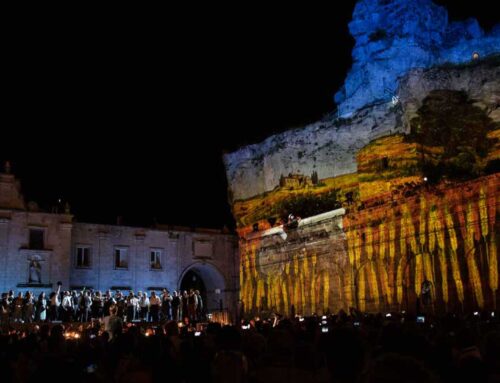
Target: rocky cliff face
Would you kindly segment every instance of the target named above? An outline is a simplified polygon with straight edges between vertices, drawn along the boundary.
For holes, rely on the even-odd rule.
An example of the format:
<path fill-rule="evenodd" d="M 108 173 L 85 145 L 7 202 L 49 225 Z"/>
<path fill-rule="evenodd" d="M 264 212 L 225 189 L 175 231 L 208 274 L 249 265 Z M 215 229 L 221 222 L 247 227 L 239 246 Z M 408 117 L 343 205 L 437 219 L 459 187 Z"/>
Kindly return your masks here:
<path fill-rule="evenodd" d="M 272 190 L 277 186 L 281 175 L 296 174 L 311 175 L 314 170 L 321 179 L 357 172 L 357 166 L 355 157 L 358 151 L 374 139 L 396 133 L 409 133 L 409 122 L 429 92 L 436 89 L 464 90 L 495 121 L 500 122 L 500 112 L 498 107 L 500 99 L 500 65 L 498 56 L 463 65 L 449 65 L 427 69 L 417 69 L 409 72 L 401 81 L 399 88 L 395 93 L 400 98 L 397 103 L 381 101 L 358 110 L 349 118 L 333 118 L 308 125 L 303 128 L 290 131 L 270 137 L 262 143 L 248 146 L 224 156 L 230 192 L 233 200 L 244 199 Z"/>
<path fill-rule="evenodd" d="M 309 314 L 355 307 L 362 311 L 413 310 L 419 298 L 423 281 L 428 280 L 437 287 L 433 297 L 440 312 L 461 307 L 470 310 L 492 308 L 499 300 L 497 256 L 498 230 L 497 207 L 500 155 L 500 54 L 499 27 L 485 36 L 476 21 L 448 24 L 446 11 L 427 0 L 361 0 L 356 7 L 350 29 L 356 39 L 353 67 L 346 80 L 344 89 L 336 96 L 341 105 L 338 116 L 271 137 L 259 144 L 248 146 L 224 157 L 240 242 L 240 296 L 247 312 L 255 314 L 263 308 L 285 313 Z M 299 174 L 310 176 L 311 186 L 286 185 L 286 180 L 300 180 Z M 301 216 L 302 220 L 290 219 L 290 214 Z"/>
<path fill-rule="evenodd" d="M 475 52 L 482 58 L 498 51 L 500 46 L 500 26 L 496 26 L 490 33 L 485 34 L 476 20 L 470 19 L 464 22 L 448 23 L 448 16 L 445 9 L 434 4 L 429 0 L 362 0 L 357 3 L 349 29 L 356 41 L 352 54 L 353 64 L 342 88 L 336 93 L 335 98 L 340 115 L 347 117 L 363 106 L 382 100 L 390 100 L 398 87 L 399 78 L 413 68 L 428 68 L 446 63 L 462 63 L 470 61 Z"/>
<path fill-rule="evenodd" d="M 457 91 L 466 90 L 470 99 L 474 100 L 474 104 L 481 108 L 495 122 L 500 123 L 500 55 L 495 55 L 483 60 L 465 65 L 449 65 L 427 69 L 416 69 L 412 70 L 400 80 L 400 85 L 397 91 L 398 96 L 403 107 L 403 130 L 409 131 L 409 121 L 416 116 L 416 112 L 422 105 L 422 101 L 431 91 L 444 89 Z"/>
<path fill-rule="evenodd" d="M 245 199 L 273 189 L 279 185 L 280 175 L 297 174 L 311 175 L 316 170 L 320 179 L 356 172 L 355 153 L 374 138 L 398 131 L 403 126 L 399 123 L 401 111 L 388 102 L 364 108 L 348 119 L 330 119 L 311 124 L 301 129 L 294 130 L 270 137 L 260 144 L 251 145 L 229 154 L 224 157 L 231 193 L 233 200 Z"/>

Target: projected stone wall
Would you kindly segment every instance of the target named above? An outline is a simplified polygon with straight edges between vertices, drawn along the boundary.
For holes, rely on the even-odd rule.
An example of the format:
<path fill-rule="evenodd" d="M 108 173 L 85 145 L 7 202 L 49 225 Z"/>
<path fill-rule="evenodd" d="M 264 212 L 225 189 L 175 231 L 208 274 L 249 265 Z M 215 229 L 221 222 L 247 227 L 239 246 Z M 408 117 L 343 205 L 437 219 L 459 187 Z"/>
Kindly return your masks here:
<path fill-rule="evenodd" d="M 309 314 L 335 311 L 352 307 L 367 311 L 414 309 L 424 279 L 432 282 L 433 300 L 438 311 L 471 308 L 495 307 L 498 296 L 498 269 L 499 213 L 498 188 L 500 176 L 495 174 L 450 187 L 436 186 L 424 187 L 412 196 L 399 198 L 389 205 L 376 206 L 359 211 L 341 208 L 331 212 L 301 220 L 297 229 L 280 226 L 256 232 L 240 233 L 240 270 L 241 298 L 250 312 L 272 309 L 285 313 Z"/>
<path fill-rule="evenodd" d="M 311 314 L 332 306 L 339 307 L 344 305 L 345 297 L 350 296 L 351 292 L 345 282 L 343 275 L 349 263 L 345 243 L 345 234 L 342 229 L 344 209 L 338 210 L 302 220 L 297 228 L 290 229 L 277 227 L 263 231 L 251 233 L 242 238 L 240 243 L 241 257 L 240 272 L 241 296 L 247 311 L 259 311 L 273 308 L 279 312 Z"/>
<path fill-rule="evenodd" d="M 422 282 L 429 281 L 432 286 L 432 309 L 436 311 L 462 310 L 497 307 L 498 291 L 499 196 L 500 130 L 500 57 L 495 54 L 458 63 L 411 69 L 398 80 L 397 90 L 390 100 L 372 99 L 347 117 L 337 114 L 316 123 L 271 137 L 259 144 L 248 146 L 225 156 L 230 197 L 240 239 L 240 295 L 248 314 L 271 310 L 289 314 L 305 314 L 331 312 L 352 307 L 367 311 L 416 310 L 420 301 Z M 300 217 L 298 221 L 288 222 L 289 214 Z"/>

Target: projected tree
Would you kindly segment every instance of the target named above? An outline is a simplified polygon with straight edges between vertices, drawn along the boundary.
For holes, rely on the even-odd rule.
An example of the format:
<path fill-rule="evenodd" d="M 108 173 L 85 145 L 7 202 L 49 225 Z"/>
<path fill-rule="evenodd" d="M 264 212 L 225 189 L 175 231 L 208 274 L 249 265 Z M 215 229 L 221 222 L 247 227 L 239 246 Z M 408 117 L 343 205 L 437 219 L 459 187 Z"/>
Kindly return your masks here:
<path fill-rule="evenodd" d="M 417 113 L 417 117 L 413 118 L 411 122 L 411 136 L 421 145 L 421 156 L 423 169 L 430 181 L 438 182 L 443 176 L 454 179 L 466 179 L 476 177 L 482 174 L 486 165 L 484 160 L 493 142 L 487 138 L 487 132 L 494 128 L 494 123 L 483 110 L 474 105 L 474 101 L 468 98 L 466 92 L 447 90 L 436 90 L 429 93 Z"/>

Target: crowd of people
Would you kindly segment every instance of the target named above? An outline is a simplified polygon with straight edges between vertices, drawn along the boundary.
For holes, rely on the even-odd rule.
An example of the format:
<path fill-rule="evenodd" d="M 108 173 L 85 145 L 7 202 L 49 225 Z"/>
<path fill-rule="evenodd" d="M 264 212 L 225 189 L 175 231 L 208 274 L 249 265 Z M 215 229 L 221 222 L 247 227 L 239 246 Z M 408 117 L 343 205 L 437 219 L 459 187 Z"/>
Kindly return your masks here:
<path fill-rule="evenodd" d="M 257 318 L 229 326 L 211 322 L 204 330 L 171 320 L 162 324 L 123 322 L 118 315 L 117 305 L 112 306 L 102 325 L 97 321 L 91 324 L 61 324 L 21 325 L 25 330 L 3 329 L 0 335 L 0 368 L 3 382 L 61 381 L 84 382 L 257 382 L 443 382 L 498 382 L 500 378 L 500 323 L 497 313 L 476 312 L 466 315 L 449 314 L 443 317 L 413 317 L 404 313 L 364 314 L 354 311 L 348 314 L 342 311 L 335 315 L 287 318 L 279 317 Z M 63 326 L 79 326 L 79 330 L 69 330 Z"/>
<path fill-rule="evenodd" d="M 116 306 L 118 316 L 128 322 L 134 321 L 155 322 L 173 320 L 177 321 L 187 317 L 191 322 L 204 320 L 205 314 L 202 296 L 198 290 L 193 290 L 180 292 L 174 291 L 170 293 L 166 288 L 158 295 L 154 290 L 150 294 L 140 291 L 136 293 L 129 291 L 126 295 L 118 290 L 113 293 L 109 290 L 105 292 L 89 290 L 73 291 L 62 291 L 60 284 L 57 290 L 48 295 L 42 292 L 36 297 L 30 290 L 24 293 L 11 291 L 2 293 L 0 309 L 0 318 L 1 324 L 13 323 L 52 322 L 88 322 L 94 319 L 101 319 L 108 315 L 111 306 Z"/>

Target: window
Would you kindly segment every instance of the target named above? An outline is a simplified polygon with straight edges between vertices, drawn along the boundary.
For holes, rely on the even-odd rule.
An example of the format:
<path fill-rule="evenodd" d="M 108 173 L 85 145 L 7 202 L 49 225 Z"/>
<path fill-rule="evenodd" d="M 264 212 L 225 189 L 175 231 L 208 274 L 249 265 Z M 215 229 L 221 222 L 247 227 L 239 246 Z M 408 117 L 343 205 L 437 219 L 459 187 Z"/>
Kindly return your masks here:
<path fill-rule="evenodd" d="M 90 247 L 86 246 L 77 246 L 76 251 L 76 267 L 79 268 L 90 268 L 91 266 L 91 262 L 90 258 L 91 254 Z"/>
<path fill-rule="evenodd" d="M 158 270 L 162 269 L 161 260 L 161 255 L 162 253 L 160 249 L 151 249 L 150 254 L 150 269 L 153 270 Z"/>
<path fill-rule="evenodd" d="M 127 248 L 115 248 L 115 268 L 118 269 L 127 269 L 128 267 L 128 252 Z"/>
<path fill-rule="evenodd" d="M 43 250 L 44 248 L 44 230 L 42 229 L 30 229 L 29 232 L 29 247 L 30 249 L 39 250 Z"/>

